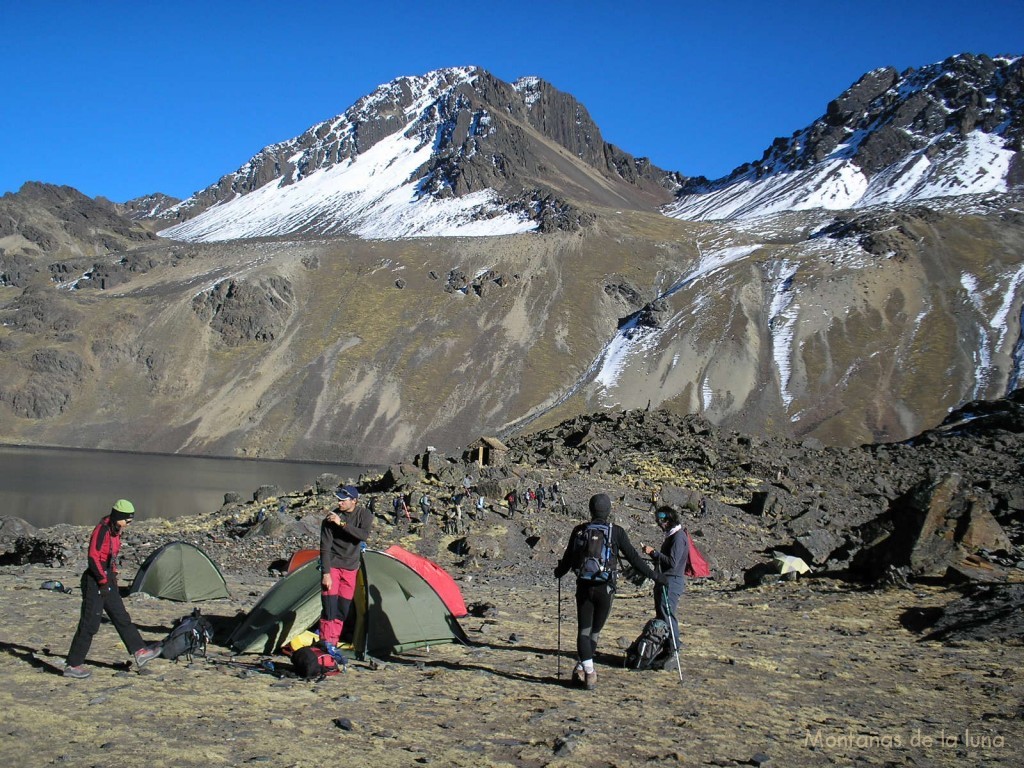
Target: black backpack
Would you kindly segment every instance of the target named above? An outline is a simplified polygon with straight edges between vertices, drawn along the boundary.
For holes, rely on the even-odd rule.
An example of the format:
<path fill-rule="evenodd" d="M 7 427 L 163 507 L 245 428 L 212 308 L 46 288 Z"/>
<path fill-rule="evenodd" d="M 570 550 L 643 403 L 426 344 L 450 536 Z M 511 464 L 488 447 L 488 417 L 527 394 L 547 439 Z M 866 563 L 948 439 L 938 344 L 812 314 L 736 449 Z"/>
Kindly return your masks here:
<path fill-rule="evenodd" d="M 292 664 L 296 674 L 305 679 L 320 679 L 331 675 L 338 674 L 340 670 L 336 660 L 319 642 L 300 648 L 292 653 Z"/>
<path fill-rule="evenodd" d="M 161 657 L 170 660 L 176 660 L 183 656 L 190 662 L 195 655 L 206 656 L 207 645 L 213 638 L 213 628 L 211 622 L 201 615 L 200 609 L 196 608 L 192 613 L 177 620 L 168 636 L 163 642 L 161 648 Z"/>
<path fill-rule="evenodd" d="M 624 664 L 628 669 L 643 670 L 652 669 L 664 661 L 671 651 L 670 629 L 667 623 L 661 619 L 655 618 L 648 621 L 643 628 L 641 633 L 627 649 Z"/>
<path fill-rule="evenodd" d="M 611 581 L 614 569 L 614 559 L 612 553 L 612 527 L 610 523 L 592 522 L 584 526 L 577 532 L 573 547 L 575 559 L 574 572 L 579 580 L 588 581 Z"/>

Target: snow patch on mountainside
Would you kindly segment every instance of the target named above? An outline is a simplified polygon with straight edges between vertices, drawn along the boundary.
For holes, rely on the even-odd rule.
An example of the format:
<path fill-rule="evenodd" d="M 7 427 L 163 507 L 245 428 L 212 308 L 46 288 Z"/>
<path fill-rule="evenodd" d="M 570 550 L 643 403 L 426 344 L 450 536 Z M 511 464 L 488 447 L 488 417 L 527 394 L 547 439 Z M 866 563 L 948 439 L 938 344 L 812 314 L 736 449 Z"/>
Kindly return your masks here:
<path fill-rule="evenodd" d="M 1024 267 L 1019 267 L 1016 271 L 997 276 L 994 280 L 983 285 L 977 276 L 966 272 L 961 274 L 960 283 L 967 295 L 968 301 L 975 311 L 980 321 L 977 325 L 978 340 L 974 346 L 975 382 L 973 398 L 980 398 L 995 372 L 994 355 L 1007 347 L 1007 335 L 1010 330 L 1009 316 L 1018 293 L 1024 282 Z M 1015 359 L 1011 382 L 1017 381 L 1019 377 L 1019 360 Z M 990 319 L 986 319 L 987 308 L 995 304 L 995 309 Z"/>
<path fill-rule="evenodd" d="M 793 397 L 789 390 L 792 369 L 791 362 L 793 351 L 793 343 L 799 311 L 796 301 L 797 293 L 792 284 L 797 271 L 797 265 L 784 260 L 773 267 L 771 278 L 774 286 L 769 311 L 769 327 L 771 332 L 773 355 L 779 375 L 780 396 L 787 409 L 793 401 Z"/>
<path fill-rule="evenodd" d="M 432 144 L 398 132 L 384 139 L 354 159 L 311 174 L 291 185 L 271 184 L 211 208 L 195 218 L 160 232 L 161 236 L 188 241 L 206 242 L 280 235 L 301 231 L 323 234 L 352 234 L 369 239 L 439 236 L 477 236 L 515 234 L 536 229 L 536 221 L 505 211 L 488 189 L 459 198 L 439 200 L 420 193 L 413 175 L 431 157 Z"/>
<path fill-rule="evenodd" d="M 597 370 L 593 380 L 603 388 L 607 398 L 632 360 L 642 359 L 653 349 L 671 324 L 678 321 L 678 317 L 673 319 L 662 328 L 643 327 L 638 324 L 638 318 L 634 317 L 622 326 L 604 348 L 592 368 Z M 730 246 L 703 254 L 697 265 L 658 297 L 663 300 L 687 285 L 741 260 L 758 249 L 761 245 Z M 610 407 L 614 403 L 605 403 Z"/>
<path fill-rule="evenodd" d="M 1007 177 L 1014 152 L 1004 147 L 1003 137 L 975 130 L 950 149 L 937 150 L 941 137 L 936 138 L 929 147 L 910 154 L 868 179 L 849 157 L 851 144 L 840 145 L 818 165 L 799 171 L 780 170 L 758 178 L 754 170 L 734 179 L 708 185 L 707 191 L 685 195 L 662 210 L 667 216 L 689 220 L 746 219 L 784 211 L 820 209 L 839 210 L 930 199 L 954 195 L 980 194 L 1007 191 Z"/>

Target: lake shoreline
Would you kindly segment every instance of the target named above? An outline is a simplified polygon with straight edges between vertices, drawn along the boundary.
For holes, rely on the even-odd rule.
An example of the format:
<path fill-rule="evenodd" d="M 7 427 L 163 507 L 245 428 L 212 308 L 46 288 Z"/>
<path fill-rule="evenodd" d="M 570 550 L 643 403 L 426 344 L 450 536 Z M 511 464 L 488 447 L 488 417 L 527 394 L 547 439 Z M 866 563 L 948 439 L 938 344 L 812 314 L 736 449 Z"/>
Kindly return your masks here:
<path fill-rule="evenodd" d="M 244 457 L 218 457 L 93 449 L 22 446 L 0 444 L 0 506 L 8 515 L 20 518 L 39 528 L 64 522 L 85 526 L 111 507 L 118 498 L 127 498 L 135 504 L 139 518 L 175 518 L 211 512 L 220 508 L 231 493 L 250 501 L 262 486 L 275 486 L 283 492 L 311 486 L 321 474 L 331 474 L 347 480 L 378 472 L 383 468 L 377 466 L 255 459 Z"/>

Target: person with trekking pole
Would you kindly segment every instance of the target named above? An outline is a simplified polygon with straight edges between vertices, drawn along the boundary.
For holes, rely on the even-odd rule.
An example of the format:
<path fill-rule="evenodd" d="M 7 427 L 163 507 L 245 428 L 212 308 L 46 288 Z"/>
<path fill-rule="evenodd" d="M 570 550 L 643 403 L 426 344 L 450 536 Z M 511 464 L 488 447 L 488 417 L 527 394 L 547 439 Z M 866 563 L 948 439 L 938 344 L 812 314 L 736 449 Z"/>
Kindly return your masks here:
<path fill-rule="evenodd" d="M 597 676 L 594 659 L 600 633 L 610 614 L 616 583 L 616 563 L 621 555 L 638 571 L 657 582 L 659 577 L 650 567 L 632 545 L 625 530 L 611 521 L 612 503 L 605 493 L 593 495 L 589 501 L 590 521 L 576 526 L 571 534 L 564 553 L 554 570 L 554 576 L 559 580 L 572 569 L 576 575 L 576 598 L 578 629 L 577 638 L 577 661 L 571 677 L 573 685 L 591 690 L 596 687 Z"/>
<path fill-rule="evenodd" d="M 82 605 L 79 623 L 66 659 L 63 676 L 76 679 L 87 679 L 92 673 L 83 666 L 94 636 L 100 627 L 103 613 L 107 615 L 139 669 L 161 653 L 156 649 L 147 647 L 125 607 L 117 585 L 118 563 L 122 532 L 133 519 L 135 512 L 134 504 L 125 499 L 119 499 L 113 506 L 110 513 L 100 521 L 91 534 L 88 547 L 87 567 L 81 578 Z"/>
<path fill-rule="evenodd" d="M 650 558 L 660 578 L 659 586 L 655 587 L 655 609 L 656 617 L 666 622 L 671 629 L 672 647 L 675 654 L 676 666 L 679 667 L 678 651 L 680 646 L 680 636 L 678 620 L 676 616 L 679 601 L 685 590 L 686 581 L 685 570 L 689 556 L 689 545 L 687 533 L 683 530 L 679 513 L 674 507 L 663 505 L 655 509 L 655 522 L 666 535 L 659 551 L 648 545 L 643 545 L 643 550 Z"/>

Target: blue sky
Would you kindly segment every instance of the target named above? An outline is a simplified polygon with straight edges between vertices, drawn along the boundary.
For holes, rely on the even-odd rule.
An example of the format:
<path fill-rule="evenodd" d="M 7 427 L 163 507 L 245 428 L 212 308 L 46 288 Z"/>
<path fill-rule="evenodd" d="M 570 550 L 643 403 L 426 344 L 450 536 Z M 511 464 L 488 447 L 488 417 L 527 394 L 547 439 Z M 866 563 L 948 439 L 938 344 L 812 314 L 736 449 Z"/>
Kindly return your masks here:
<path fill-rule="evenodd" d="M 478 65 L 507 81 L 534 74 L 577 97 L 590 111 L 605 139 L 666 169 L 715 178 L 748 161 L 758 159 L 776 136 L 788 136 L 823 114 L 827 104 L 865 72 L 880 66 L 921 67 L 957 53 L 1024 54 L 1024 0 L 964 2 L 901 0 L 846 2 L 604 2 L 497 3 L 409 2 L 379 3 L 226 1 L 154 3 L 0 0 L 0 29 L 4 30 L 5 83 L 0 109 L 0 193 L 17 190 L 27 179 L 70 185 L 89 195 L 120 201 L 157 191 L 184 198 L 237 168 L 266 145 L 297 136 L 311 125 L 335 116 L 383 82 L 448 66 Z"/>

